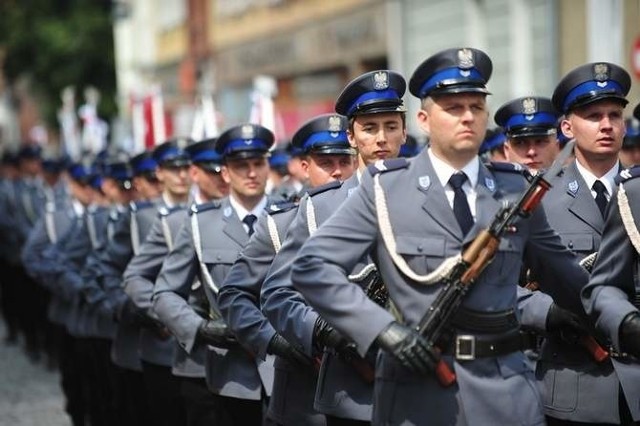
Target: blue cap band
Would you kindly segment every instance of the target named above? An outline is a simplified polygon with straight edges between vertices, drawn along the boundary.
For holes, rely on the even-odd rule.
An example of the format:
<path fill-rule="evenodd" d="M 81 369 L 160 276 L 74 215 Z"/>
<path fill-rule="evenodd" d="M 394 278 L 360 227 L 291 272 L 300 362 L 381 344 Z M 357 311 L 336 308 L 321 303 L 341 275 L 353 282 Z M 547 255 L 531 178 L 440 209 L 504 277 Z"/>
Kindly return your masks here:
<path fill-rule="evenodd" d="M 444 82 L 451 81 L 451 84 L 459 84 L 466 81 L 471 82 L 475 82 L 484 84 L 486 82 L 480 73 L 476 68 L 472 68 L 465 70 L 463 70 L 457 67 L 453 67 L 442 70 L 436 73 L 423 84 L 420 89 L 420 95 L 423 96 L 435 88 L 439 84 Z M 464 75 L 463 73 L 469 73 L 468 75 Z"/>
<path fill-rule="evenodd" d="M 496 134 L 489 139 L 483 142 L 480 150 L 485 152 L 496 148 L 503 145 L 506 141 L 506 135 L 501 132 Z"/>
<path fill-rule="evenodd" d="M 372 100 L 396 100 L 400 101 L 400 97 L 396 91 L 392 89 L 386 89 L 386 90 L 366 92 L 354 100 L 348 110 L 347 115 L 351 115 L 358 107 L 361 103 Z"/>
<path fill-rule="evenodd" d="M 88 177 L 89 174 L 85 167 L 81 165 L 77 164 L 70 167 L 68 170 L 69 175 L 75 180 L 79 180 Z"/>
<path fill-rule="evenodd" d="M 327 145 L 331 144 L 340 145 L 345 145 L 349 146 L 348 140 L 346 132 L 342 131 L 338 132 L 332 132 L 324 131 L 314 133 L 303 143 L 302 149 L 306 152 L 310 151 L 316 144 L 320 144 Z"/>
<path fill-rule="evenodd" d="M 527 117 L 531 117 L 531 115 L 519 114 L 514 115 L 509 118 L 504 126 L 507 129 L 517 126 L 525 126 L 530 125 L 536 126 L 547 125 L 554 128 L 556 127 L 557 116 L 551 113 L 543 112 L 538 112 L 540 113 L 535 113 L 531 119 L 527 119 Z"/>
<path fill-rule="evenodd" d="M 134 173 L 140 174 L 141 173 L 155 171 L 157 167 L 157 165 L 156 161 L 149 157 L 148 157 L 137 163 L 133 165 Z"/>
<path fill-rule="evenodd" d="M 221 162 L 222 159 L 220 155 L 216 153 L 213 149 L 206 149 L 201 151 L 200 151 L 191 156 L 192 162 Z"/>
<path fill-rule="evenodd" d="M 269 148 L 267 143 L 260 139 L 236 139 L 228 142 L 225 146 L 224 155 L 228 155 L 238 151 L 268 151 Z"/>
<path fill-rule="evenodd" d="M 282 153 L 275 153 L 277 154 L 273 154 L 269 159 L 269 162 L 270 166 L 275 167 L 286 166 L 288 163 L 290 159 L 289 155 Z"/>
<path fill-rule="evenodd" d="M 575 87 L 567 94 L 563 103 L 563 111 L 567 111 L 572 104 L 579 98 L 586 95 L 590 95 L 595 96 L 600 93 L 614 93 L 624 97 L 625 95 L 621 86 L 615 80 L 608 80 L 605 82 L 600 82 L 593 80 L 589 80 Z M 606 82 L 606 86 L 602 85 Z"/>
<path fill-rule="evenodd" d="M 176 147 L 171 147 L 159 154 L 158 162 L 170 161 L 178 157 L 188 157 L 188 153 Z"/>

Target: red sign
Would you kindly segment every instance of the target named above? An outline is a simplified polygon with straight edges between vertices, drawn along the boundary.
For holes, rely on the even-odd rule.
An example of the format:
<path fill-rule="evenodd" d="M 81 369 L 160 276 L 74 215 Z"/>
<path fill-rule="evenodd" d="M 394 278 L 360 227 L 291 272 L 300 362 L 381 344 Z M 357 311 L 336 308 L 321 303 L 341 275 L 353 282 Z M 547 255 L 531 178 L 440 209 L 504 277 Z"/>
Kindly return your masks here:
<path fill-rule="evenodd" d="M 640 80 L 640 36 L 636 37 L 636 38 L 632 48 L 631 57 L 631 64 L 635 77 Z"/>

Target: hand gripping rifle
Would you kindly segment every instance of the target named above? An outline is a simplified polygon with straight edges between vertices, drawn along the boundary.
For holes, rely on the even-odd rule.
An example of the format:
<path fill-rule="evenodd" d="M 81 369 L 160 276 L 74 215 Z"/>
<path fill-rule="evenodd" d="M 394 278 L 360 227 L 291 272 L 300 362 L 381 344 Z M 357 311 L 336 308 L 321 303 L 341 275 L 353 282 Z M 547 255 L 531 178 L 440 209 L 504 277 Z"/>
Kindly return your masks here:
<path fill-rule="evenodd" d="M 546 173 L 539 173 L 531 177 L 529 186 L 516 203 L 505 203 L 495 216 L 490 226 L 482 231 L 461 254 L 444 262 L 438 269 L 443 269 L 439 273 L 440 281 L 444 283 L 444 287 L 415 328 L 429 343 L 433 344 L 438 341 L 460 306 L 465 295 L 469 289 L 486 267 L 493 259 L 499 247 L 500 240 L 506 231 L 513 229 L 514 223 L 520 218 L 528 218 L 541 201 L 546 192 L 552 187 L 550 180 L 555 178 L 560 172 L 565 161 L 572 152 L 575 141 L 569 141 Z M 456 380 L 455 375 L 444 361 L 440 360 L 435 371 L 437 377 L 442 386 L 451 386 Z"/>

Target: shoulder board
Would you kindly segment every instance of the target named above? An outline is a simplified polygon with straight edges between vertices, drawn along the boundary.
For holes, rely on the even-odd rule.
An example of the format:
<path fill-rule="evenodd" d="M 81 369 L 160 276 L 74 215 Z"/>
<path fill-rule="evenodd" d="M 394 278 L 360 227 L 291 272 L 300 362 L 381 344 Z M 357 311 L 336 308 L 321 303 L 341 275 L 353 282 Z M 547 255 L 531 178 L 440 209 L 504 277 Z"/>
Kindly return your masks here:
<path fill-rule="evenodd" d="M 373 164 L 368 166 L 369 173 L 373 176 L 379 173 L 384 173 L 390 171 L 402 169 L 408 167 L 410 163 L 406 158 L 393 158 L 395 159 L 381 160 L 377 161 Z"/>
<path fill-rule="evenodd" d="M 321 193 L 334 189 L 339 188 L 344 184 L 340 181 L 336 180 L 314 188 L 310 188 L 307 193 L 310 197 L 312 197 Z"/>
<path fill-rule="evenodd" d="M 164 217 L 168 216 L 177 211 L 185 210 L 184 209 L 184 207 L 180 206 L 175 206 L 170 208 L 165 206 L 162 206 L 158 207 L 158 213 L 160 217 Z"/>
<path fill-rule="evenodd" d="M 190 214 L 196 214 L 204 212 L 210 210 L 214 209 L 218 209 L 221 207 L 221 203 L 218 201 L 212 201 L 210 202 L 198 204 L 196 203 L 192 204 L 190 210 L 189 209 Z"/>
<path fill-rule="evenodd" d="M 629 168 L 628 168 L 621 171 L 615 178 L 615 183 L 618 184 L 622 183 L 640 176 L 640 166 L 634 166 Z"/>
<path fill-rule="evenodd" d="M 154 203 L 150 201 L 146 200 L 142 200 L 140 201 L 134 201 L 129 203 L 130 211 L 134 212 L 154 206 Z"/>
<path fill-rule="evenodd" d="M 297 207 L 299 203 L 289 202 L 282 202 L 278 203 L 274 203 L 268 206 L 267 206 L 266 210 L 269 215 L 277 214 L 280 213 L 291 210 Z"/>
<path fill-rule="evenodd" d="M 490 170 L 495 172 L 499 172 L 512 173 L 524 175 L 527 170 L 523 166 L 517 163 L 505 162 L 489 162 L 484 165 Z"/>

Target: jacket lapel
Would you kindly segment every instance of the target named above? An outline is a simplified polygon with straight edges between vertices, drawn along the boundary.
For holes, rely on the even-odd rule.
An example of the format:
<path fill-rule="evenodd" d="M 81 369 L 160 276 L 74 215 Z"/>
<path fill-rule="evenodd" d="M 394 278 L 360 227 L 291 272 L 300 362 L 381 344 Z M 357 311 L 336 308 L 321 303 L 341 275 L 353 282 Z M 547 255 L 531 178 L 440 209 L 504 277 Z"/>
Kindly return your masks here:
<path fill-rule="evenodd" d="M 589 188 L 577 169 L 575 161 L 567 167 L 563 181 L 566 189 L 566 196 L 570 197 L 569 204 L 569 211 L 581 220 L 586 223 L 599 233 L 601 233 L 604 221 Z"/>
<path fill-rule="evenodd" d="M 416 170 L 416 175 L 419 191 L 425 194 L 425 200 L 422 207 L 431 218 L 439 224 L 457 240 L 462 241 L 463 237 L 461 228 L 456 220 L 445 194 L 443 187 L 440 182 L 425 149 L 424 154 L 422 159 L 419 158 L 415 160 Z M 430 182 L 424 182 L 427 177 Z"/>
<path fill-rule="evenodd" d="M 231 205 L 227 197 L 222 205 L 223 213 L 223 232 L 230 238 L 241 246 L 245 245 L 249 238 L 249 237 L 242 224 L 236 212 Z"/>

